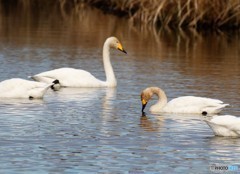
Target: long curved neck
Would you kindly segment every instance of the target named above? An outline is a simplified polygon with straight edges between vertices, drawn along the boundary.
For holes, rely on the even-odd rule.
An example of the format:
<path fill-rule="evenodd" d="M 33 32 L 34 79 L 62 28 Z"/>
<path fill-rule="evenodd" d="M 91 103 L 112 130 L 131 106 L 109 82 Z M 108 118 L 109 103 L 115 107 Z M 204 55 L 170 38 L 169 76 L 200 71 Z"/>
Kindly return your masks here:
<path fill-rule="evenodd" d="M 103 48 L 103 60 L 104 68 L 106 76 L 106 80 L 107 86 L 111 86 L 113 87 L 117 85 L 117 82 L 115 76 L 110 60 L 110 48 L 108 43 L 106 42 L 105 41 Z"/>
<path fill-rule="evenodd" d="M 158 97 L 158 102 L 150 107 L 150 110 L 153 111 L 162 111 L 162 110 L 167 103 L 167 97 L 165 93 L 162 89 L 155 87 L 154 87 L 150 90 L 152 90 L 152 93 L 157 95 Z"/>

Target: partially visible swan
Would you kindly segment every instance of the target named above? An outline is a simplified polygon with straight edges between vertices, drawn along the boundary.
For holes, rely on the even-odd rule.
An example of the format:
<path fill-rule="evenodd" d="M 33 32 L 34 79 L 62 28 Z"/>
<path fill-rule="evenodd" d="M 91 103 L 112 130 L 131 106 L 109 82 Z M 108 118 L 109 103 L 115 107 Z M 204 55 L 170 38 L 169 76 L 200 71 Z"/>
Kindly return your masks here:
<path fill-rule="evenodd" d="M 167 97 L 164 91 L 158 87 L 149 87 L 142 91 L 141 96 L 142 107 L 142 111 L 143 113 L 145 106 L 155 93 L 158 97 L 158 102 L 154 105 L 150 107 L 150 111 L 153 112 L 174 113 L 187 113 L 204 114 L 208 114 L 219 113 L 222 109 L 228 105 L 229 104 L 224 104 L 222 101 L 215 99 L 201 97 L 189 96 L 185 96 L 176 98 L 168 102 L 167 101 Z"/>
<path fill-rule="evenodd" d="M 5 80 L 1 82 L 0 83 L 0 98 L 4 99 L 9 98 L 15 99 L 20 98 L 36 99 L 43 98 L 43 97 L 47 90 L 48 89 L 51 87 L 53 88 L 54 84 L 58 84 L 58 80 L 54 80 L 53 82 L 49 84 L 38 82 L 31 81 L 23 79 L 17 78 L 13 78 L 11 79 Z"/>
<path fill-rule="evenodd" d="M 204 120 L 209 126 L 213 131 L 215 135 L 220 136 L 227 136 L 236 137 L 240 137 L 240 117 L 238 117 L 230 115 L 223 115 L 221 116 L 214 116 L 210 121 L 206 120 Z"/>
<path fill-rule="evenodd" d="M 62 87 L 116 87 L 117 83 L 112 66 L 110 60 L 110 48 L 114 48 L 126 53 L 118 39 L 115 37 L 109 37 L 105 42 L 103 48 L 103 61 L 106 77 L 106 81 L 103 81 L 96 78 L 90 73 L 84 70 L 77 69 L 71 68 L 61 68 L 53 70 L 40 73 L 33 76 L 31 78 L 35 80 L 40 82 L 51 83 L 53 80 L 58 79 Z"/>

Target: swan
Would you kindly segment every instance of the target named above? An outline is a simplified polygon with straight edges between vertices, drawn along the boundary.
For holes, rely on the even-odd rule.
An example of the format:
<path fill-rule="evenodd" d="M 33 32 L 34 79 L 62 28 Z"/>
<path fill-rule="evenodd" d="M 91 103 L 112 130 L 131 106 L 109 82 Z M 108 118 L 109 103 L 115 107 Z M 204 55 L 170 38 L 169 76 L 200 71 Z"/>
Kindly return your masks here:
<path fill-rule="evenodd" d="M 142 108 L 142 112 L 143 112 L 148 102 L 152 97 L 155 93 L 158 97 L 158 102 L 154 105 L 150 107 L 150 111 L 153 112 L 174 113 L 187 113 L 204 114 L 208 114 L 219 113 L 224 107 L 228 106 L 228 104 L 224 104 L 222 101 L 215 99 L 201 97 L 189 96 L 185 96 L 176 98 L 168 102 L 167 101 L 167 97 L 165 93 L 161 88 L 157 87 L 148 87 L 142 91 L 141 96 Z"/>
<path fill-rule="evenodd" d="M 106 76 L 106 81 L 103 81 L 96 78 L 90 73 L 84 70 L 69 68 L 66 67 L 48 71 L 40 73 L 30 77 L 36 81 L 48 83 L 51 83 L 53 80 L 58 79 L 61 87 L 116 87 L 117 83 L 112 66 L 110 60 L 110 48 L 114 48 L 119 50 L 125 53 L 127 53 L 123 48 L 121 44 L 117 38 L 115 37 L 110 37 L 106 39 L 106 40 L 103 47 L 103 60 L 104 68 Z"/>
<path fill-rule="evenodd" d="M 54 85 L 59 83 L 58 80 L 55 80 L 50 84 L 43 83 L 39 82 L 31 81 L 23 79 L 17 78 L 13 78 L 11 79 L 5 80 L 1 82 L 0 83 L 0 92 L 1 90 L 0 97 L 2 99 L 10 98 L 15 99 L 19 98 L 38 99 L 43 98 L 43 97 L 46 92 L 51 86 L 52 89 Z"/>
<path fill-rule="evenodd" d="M 220 136 L 227 136 L 236 137 L 240 137 L 240 117 L 238 117 L 230 115 L 223 115 L 221 116 L 213 116 L 213 118 L 212 119 L 208 121 L 209 120 L 204 120 L 209 126 L 213 131 L 215 135 Z"/>

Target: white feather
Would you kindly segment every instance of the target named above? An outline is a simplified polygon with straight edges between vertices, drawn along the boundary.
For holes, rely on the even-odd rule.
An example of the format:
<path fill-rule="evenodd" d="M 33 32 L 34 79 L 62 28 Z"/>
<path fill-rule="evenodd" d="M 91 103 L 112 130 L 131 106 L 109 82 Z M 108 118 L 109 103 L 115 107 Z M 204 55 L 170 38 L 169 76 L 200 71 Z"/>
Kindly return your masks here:
<path fill-rule="evenodd" d="M 37 81 L 47 83 L 51 83 L 54 79 L 58 79 L 60 81 L 60 85 L 63 87 L 100 87 L 105 85 L 105 83 L 103 81 L 99 80 L 96 78 L 90 73 L 86 71 L 78 69 L 70 68 L 60 68 L 58 69 L 57 69 L 41 73 L 34 76 L 32 78 Z"/>
<path fill-rule="evenodd" d="M 223 108 L 229 104 L 225 104 L 221 101 L 216 99 L 207 98 L 203 97 L 187 96 L 182 96 L 184 97 L 179 97 L 172 100 L 168 102 L 162 110 L 165 112 L 184 113 L 198 113 L 202 114 L 204 112 L 209 113 L 207 114 L 219 113 L 222 109 Z"/>
<path fill-rule="evenodd" d="M 49 84 L 44 83 L 31 81 L 18 78 L 15 78 L 6 80 L 0 82 L 0 98 L 43 98 L 43 96 L 46 92 L 47 90 L 52 84 L 47 85 Z"/>
<path fill-rule="evenodd" d="M 240 137 L 240 117 L 238 117 L 230 115 L 224 115 L 220 116 L 215 116 L 210 120 L 204 120 L 209 126 L 213 131 L 215 135 L 220 136 Z"/>

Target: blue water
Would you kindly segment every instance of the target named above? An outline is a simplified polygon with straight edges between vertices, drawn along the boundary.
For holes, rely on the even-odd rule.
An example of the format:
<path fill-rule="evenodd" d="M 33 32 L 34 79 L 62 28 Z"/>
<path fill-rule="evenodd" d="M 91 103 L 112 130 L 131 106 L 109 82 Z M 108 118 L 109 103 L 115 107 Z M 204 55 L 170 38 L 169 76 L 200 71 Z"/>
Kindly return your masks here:
<path fill-rule="evenodd" d="M 30 75 L 55 68 L 66 67 L 82 68 L 91 72 L 100 79 L 105 79 L 102 63 L 102 45 L 107 36 L 115 35 L 119 37 L 128 54 L 125 55 L 117 51 L 112 51 L 112 62 L 118 82 L 117 89 L 97 88 L 90 89 L 86 88 L 78 89 L 65 88 L 55 92 L 49 90 L 43 100 L 0 100 L 0 165 L 0 173 L 159 173 L 210 173 L 211 164 L 234 165 L 240 166 L 239 156 L 240 152 L 240 139 L 232 138 L 216 137 L 200 115 L 154 115 L 147 110 L 156 100 L 151 101 L 146 108 L 146 116 L 142 117 L 141 110 L 140 94 L 143 89 L 149 86 L 159 86 L 165 90 L 169 99 L 184 95 L 193 95 L 217 98 L 231 104 L 222 114 L 230 114 L 240 116 L 239 102 L 240 70 L 238 46 L 239 38 L 232 35 L 230 44 L 224 37 L 215 35 L 211 37 L 198 36 L 196 40 L 173 33 L 160 34 L 155 36 L 153 32 L 136 31 L 120 20 L 112 26 L 99 24 L 96 16 L 84 22 L 95 20 L 98 27 L 88 30 L 83 27 L 78 30 L 72 26 L 52 28 L 39 24 L 38 28 L 30 28 L 28 32 L 19 23 L 19 34 L 12 31 L 7 36 L 4 29 L 0 31 L 0 80 L 15 77 L 26 78 Z M 118 30 L 112 30 L 117 26 Z"/>

